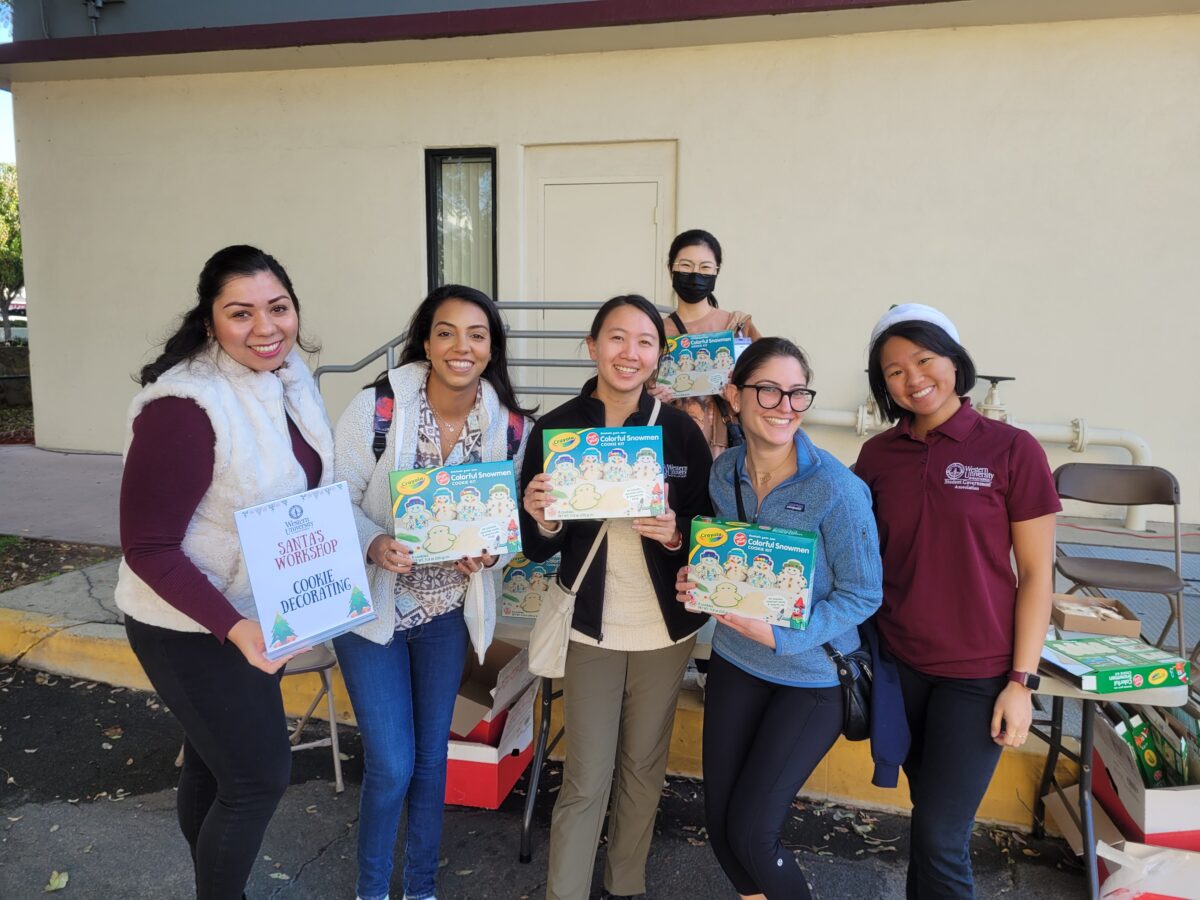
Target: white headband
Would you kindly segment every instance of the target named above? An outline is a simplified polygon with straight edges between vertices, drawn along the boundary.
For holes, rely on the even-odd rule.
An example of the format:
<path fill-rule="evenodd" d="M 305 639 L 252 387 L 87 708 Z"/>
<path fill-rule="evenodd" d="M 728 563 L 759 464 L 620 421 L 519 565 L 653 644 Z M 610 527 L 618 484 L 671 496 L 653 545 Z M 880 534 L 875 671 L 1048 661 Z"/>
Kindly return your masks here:
<path fill-rule="evenodd" d="M 880 335 L 888 329 L 897 324 L 910 321 L 920 321 L 935 325 L 943 330 L 957 343 L 962 344 L 956 327 L 947 316 L 935 308 L 920 303 L 904 303 L 896 306 L 887 311 L 875 325 L 871 332 L 870 345 L 873 346 Z"/>

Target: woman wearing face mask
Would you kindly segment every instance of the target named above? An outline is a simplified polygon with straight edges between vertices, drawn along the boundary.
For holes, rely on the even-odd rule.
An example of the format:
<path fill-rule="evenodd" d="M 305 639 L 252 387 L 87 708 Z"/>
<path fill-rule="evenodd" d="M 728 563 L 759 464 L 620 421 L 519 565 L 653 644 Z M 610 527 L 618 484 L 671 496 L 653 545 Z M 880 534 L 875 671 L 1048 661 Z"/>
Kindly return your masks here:
<path fill-rule="evenodd" d="M 855 469 L 872 491 L 883 556 L 884 602 L 875 622 L 884 645 L 896 659 L 912 743 L 904 763 L 913 806 L 907 889 L 908 898 L 970 898 L 975 894 L 968 846 L 975 815 L 1004 747 L 1020 747 L 1026 740 L 1032 718 L 1032 691 L 1050 615 L 1053 574 L 1055 514 L 1061 507 L 1044 451 L 1029 433 L 978 414 L 965 396 L 975 383 L 975 367 L 948 316 L 922 304 L 903 304 L 887 312 L 872 330 L 868 364 L 869 385 L 885 418 L 898 424 L 863 444 Z"/>
<path fill-rule="evenodd" d="M 756 340 L 761 336 L 748 313 L 720 309 L 713 293 L 722 260 L 721 246 L 713 235 L 701 229 L 693 229 L 678 234 L 669 248 L 668 261 L 677 308 L 665 321 L 666 335 L 673 336 L 684 333 L 698 333 L 732 331 L 736 338 Z M 731 444 L 727 426 L 731 421 L 729 407 L 723 397 L 718 395 L 673 399 L 673 405 L 687 412 L 701 429 L 715 459 Z M 664 401 L 672 401 L 670 388 L 652 386 L 650 392 Z"/>
<path fill-rule="evenodd" d="M 494 609 L 505 557 L 464 558 L 453 563 L 415 565 L 408 547 L 395 539 L 389 475 L 393 470 L 512 460 L 519 469 L 532 424 L 518 403 L 507 371 L 505 330 L 494 303 L 483 292 L 456 284 L 435 289 L 413 313 L 400 363 L 352 400 L 336 427 L 336 477 L 348 484 L 379 618 L 333 640 L 364 743 L 365 769 L 360 802 L 357 893 L 360 900 L 387 900 L 399 821 L 408 806 L 403 886 L 407 900 L 433 898 L 439 863 L 449 729 L 468 647 L 468 626 L 463 613 L 470 579 L 476 578 L 486 612 Z M 477 626 L 471 635 L 479 652 L 486 648 L 491 629 Z"/>
<path fill-rule="evenodd" d="M 656 517 L 613 519 L 577 594 L 564 679 L 564 720 L 570 749 L 552 819 L 547 897 L 551 900 L 587 900 L 595 859 L 616 766 L 616 783 L 609 822 L 604 888 L 614 898 L 645 893 L 645 869 L 663 782 L 678 693 L 696 634 L 707 618 L 687 611 L 674 601 L 675 574 L 686 556 L 691 517 L 711 512 L 706 485 L 712 459 L 697 426 L 682 412 L 662 405 L 656 424 L 662 427 L 667 511 Z M 644 389 L 666 344 L 662 321 L 653 305 L 640 295 L 614 297 L 596 313 L 586 344 L 598 370 L 578 396 L 540 418 L 529 440 L 540 448 L 545 429 L 640 426 L 647 423 L 655 405 Z M 521 523 L 524 555 L 540 563 L 560 551 L 562 584 L 573 584 L 602 524 L 598 520 L 547 521 L 544 513 L 551 487 L 537 454 L 527 454 L 522 472 L 523 500 Z"/>
<path fill-rule="evenodd" d="M 812 587 L 810 620 L 803 631 L 731 615 L 718 616 L 706 693 L 703 744 L 706 822 L 715 856 L 741 898 L 792 900 L 811 896 L 806 881 L 790 850 L 783 846 L 779 836 L 796 794 L 843 730 L 843 701 L 836 668 L 822 644 L 828 643 L 845 655 L 860 647 L 859 625 L 877 609 L 882 598 L 880 560 L 869 494 L 864 484 L 830 454 L 814 446 L 799 426 L 815 395 L 809 387 L 812 373 L 804 352 L 785 338 L 766 337 L 747 348 L 734 368 L 725 394 L 745 432 L 745 444 L 721 456 L 714 465 L 708 485 L 718 517 L 815 532 L 821 537 L 809 577 Z M 695 586 L 686 567 L 679 571 L 678 600 L 686 602 Z"/>
<path fill-rule="evenodd" d="M 268 661 L 235 525 L 234 512 L 332 482 L 333 439 L 320 395 L 300 353 L 300 305 L 289 277 L 277 260 L 257 248 L 241 245 L 221 249 L 206 262 L 197 283 L 197 300 L 156 360 L 140 370 L 141 389 L 132 402 L 120 504 L 122 561 L 115 594 L 131 646 L 156 690 L 186 733 L 177 796 L 179 826 L 191 850 L 198 900 L 233 900 L 241 898 L 268 824 L 290 778 L 291 757 L 278 674 L 290 657 Z"/>

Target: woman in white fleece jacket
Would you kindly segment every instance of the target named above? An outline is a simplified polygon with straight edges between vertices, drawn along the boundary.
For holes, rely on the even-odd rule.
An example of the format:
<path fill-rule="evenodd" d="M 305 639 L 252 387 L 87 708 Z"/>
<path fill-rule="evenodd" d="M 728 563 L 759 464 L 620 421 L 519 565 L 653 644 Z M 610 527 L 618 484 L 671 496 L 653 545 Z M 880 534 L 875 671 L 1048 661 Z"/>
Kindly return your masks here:
<path fill-rule="evenodd" d="M 480 654 L 491 640 L 498 583 L 505 557 L 483 557 L 440 564 L 414 565 L 408 547 L 394 539 L 389 474 L 395 470 L 515 459 L 518 467 L 532 423 L 518 404 L 508 375 L 503 324 L 494 303 L 482 292 L 458 284 L 436 288 L 414 312 L 400 363 L 352 400 L 336 427 L 335 478 L 348 482 L 379 618 L 333 640 L 364 743 L 365 769 L 360 803 L 357 894 L 361 900 L 385 900 L 389 896 L 393 848 L 406 799 L 408 812 L 403 884 L 406 900 L 433 898 L 438 867 L 450 723 L 470 637 Z M 380 449 L 374 438 L 386 428 L 386 439 Z"/>

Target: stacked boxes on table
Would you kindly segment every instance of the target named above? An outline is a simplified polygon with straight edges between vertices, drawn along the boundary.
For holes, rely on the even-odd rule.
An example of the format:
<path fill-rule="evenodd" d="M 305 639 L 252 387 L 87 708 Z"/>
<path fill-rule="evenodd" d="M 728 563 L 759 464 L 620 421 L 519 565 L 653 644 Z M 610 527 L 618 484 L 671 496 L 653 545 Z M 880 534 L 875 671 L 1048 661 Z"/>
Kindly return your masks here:
<path fill-rule="evenodd" d="M 445 800 L 449 804 L 495 809 L 502 803 L 531 760 L 533 737 L 533 714 L 538 685 L 529 670 L 526 650 L 495 640 L 488 650 L 483 663 L 471 658 L 456 700 L 451 726 Z"/>

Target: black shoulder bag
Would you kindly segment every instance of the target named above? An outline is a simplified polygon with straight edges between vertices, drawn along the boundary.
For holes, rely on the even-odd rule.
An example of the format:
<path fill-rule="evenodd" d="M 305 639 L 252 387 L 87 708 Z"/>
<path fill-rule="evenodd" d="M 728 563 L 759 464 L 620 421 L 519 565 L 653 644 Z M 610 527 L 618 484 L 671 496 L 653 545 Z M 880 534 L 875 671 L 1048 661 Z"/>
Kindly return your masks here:
<path fill-rule="evenodd" d="M 744 444 L 744 438 L 740 424 L 734 416 L 726 400 L 719 393 L 711 396 L 715 407 L 726 428 L 727 447 L 731 448 Z M 680 335 L 687 334 L 688 332 L 677 312 L 672 312 L 669 317 Z"/>
<path fill-rule="evenodd" d="M 841 687 L 844 707 L 842 732 L 848 741 L 861 741 L 870 737 L 870 704 L 873 673 L 871 650 L 865 643 L 861 643 L 859 648 L 847 655 L 836 650 L 830 642 L 821 645 L 835 666 Z M 739 521 L 754 522 L 747 517 L 742 494 L 741 474 L 735 466 L 735 494 Z"/>

